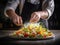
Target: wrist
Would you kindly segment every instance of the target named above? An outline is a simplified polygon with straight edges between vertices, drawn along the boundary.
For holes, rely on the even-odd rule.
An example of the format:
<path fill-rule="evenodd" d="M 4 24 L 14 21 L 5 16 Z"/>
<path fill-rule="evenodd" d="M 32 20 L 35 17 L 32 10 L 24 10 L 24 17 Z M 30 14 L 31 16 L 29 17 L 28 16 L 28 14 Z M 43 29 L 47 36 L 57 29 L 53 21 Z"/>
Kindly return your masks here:
<path fill-rule="evenodd" d="M 7 10 L 6 12 L 9 18 L 11 19 L 16 16 L 18 15 L 14 12 L 16 11 L 11 10 Z"/>
<path fill-rule="evenodd" d="M 48 12 L 46 11 L 40 11 L 39 14 L 41 19 L 47 19 L 48 17 Z"/>

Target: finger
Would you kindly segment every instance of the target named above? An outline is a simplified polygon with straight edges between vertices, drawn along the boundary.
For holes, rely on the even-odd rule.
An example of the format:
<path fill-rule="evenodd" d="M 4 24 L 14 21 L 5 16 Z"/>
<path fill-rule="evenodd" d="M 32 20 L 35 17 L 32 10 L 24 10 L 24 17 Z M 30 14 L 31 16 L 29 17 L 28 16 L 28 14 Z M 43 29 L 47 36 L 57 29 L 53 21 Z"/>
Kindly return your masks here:
<path fill-rule="evenodd" d="M 41 19 L 38 19 L 34 21 L 35 23 L 39 21 Z"/>
<path fill-rule="evenodd" d="M 35 20 L 38 20 L 39 18 L 36 14 Z"/>
<path fill-rule="evenodd" d="M 21 17 L 19 17 L 19 21 L 21 25 L 23 22 Z"/>
<path fill-rule="evenodd" d="M 30 20 L 35 21 L 37 16 L 38 15 L 34 15 L 32 19 Z"/>
<path fill-rule="evenodd" d="M 19 22 L 19 18 L 17 18 L 13 20 L 13 22 L 16 26 L 20 26 Z"/>
<path fill-rule="evenodd" d="M 15 18 L 13 21 L 13 22 L 15 25 L 19 23 L 18 22 Z"/>
<path fill-rule="evenodd" d="M 19 18 L 18 16 L 17 20 L 17 24 L 19 24 L 20 23 Z"/>
<path fill-rule="evenodd" d="M 39 21 L 40 18 L 36 15 L 30 22 L 34 22 L 34 23 Z"/>
<path fill-rule="evenodd" d="M 38 22 L 40 19 L 37 15 L 35 18 L 35 22 Z"/>
<path fill-rule="evenodd" d="M 31 19 L 33 19 L 36 15 L 34 12 L 31 16 Z"/>
<path fill-rule="evenodd" d="M 33 22 L 36 16 L 37 15 L 32 15 L 32 19 L 31 17 L 30 22 Z"/>
<path fill-rule="evenodd" d="M 32 13 L 31 16 L 30 21 L 32 19 L 34 15 Z"/>

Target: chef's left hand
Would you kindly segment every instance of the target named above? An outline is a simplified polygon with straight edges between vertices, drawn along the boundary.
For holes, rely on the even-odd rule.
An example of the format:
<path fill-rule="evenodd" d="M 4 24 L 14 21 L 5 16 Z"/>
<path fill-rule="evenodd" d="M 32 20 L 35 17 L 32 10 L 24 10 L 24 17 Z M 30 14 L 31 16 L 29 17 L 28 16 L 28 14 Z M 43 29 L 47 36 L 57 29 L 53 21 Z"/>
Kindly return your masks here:
<path fill-rule="evenodd" d="M 40 13 L 38 12 L 33 12 L 31 15 L 30 22 L 38 22 L 40 19 Z"/>
<path fill-rule="evenodd" d="M 48 16 L 48 12 L 46 11 L 39 11 L 37 12 L 33 12 L 31 15 L 30 22 L 34 22 L 34 23 L 39 21 L 41 19 L 39 18 L 46 19 Z"/>

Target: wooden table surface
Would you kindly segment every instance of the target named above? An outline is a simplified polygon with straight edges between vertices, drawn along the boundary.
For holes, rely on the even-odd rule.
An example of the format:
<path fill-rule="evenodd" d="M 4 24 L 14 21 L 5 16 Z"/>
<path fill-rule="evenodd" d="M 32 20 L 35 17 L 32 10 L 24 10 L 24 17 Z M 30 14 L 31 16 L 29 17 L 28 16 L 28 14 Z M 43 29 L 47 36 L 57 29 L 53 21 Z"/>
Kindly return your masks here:
<path fill-rule="evenodd" d="M 0 41 L 2 41 L 1 43 L 3 42 L 4 43 L 6 44 L 7 42 L 11 44 L 23 44 L 23 45 L 26 44 L 26 45 L 55 45 L 56 44 L 57 45 L 59 43 L 60 44 L 58 41 L 60 41 L 60 30 L 49 30 L 52 31 L 55 34 L 55 38 L 52 39 L 48 39 L 48 40 L 12 40 L 12 39 L 7 38 L 6 36 L 8 36 L 11 33 L 17 30 L 0 30 Z M 6 37 L 6 38 L 5 37 Z M 58 42 L 58 43 L 57 42 Z"/>

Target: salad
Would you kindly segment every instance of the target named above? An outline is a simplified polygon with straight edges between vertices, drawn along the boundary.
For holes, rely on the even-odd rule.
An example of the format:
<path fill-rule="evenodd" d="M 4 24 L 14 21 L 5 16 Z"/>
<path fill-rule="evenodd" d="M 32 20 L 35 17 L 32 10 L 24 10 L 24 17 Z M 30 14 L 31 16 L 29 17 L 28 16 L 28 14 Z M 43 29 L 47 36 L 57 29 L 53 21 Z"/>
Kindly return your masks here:
<path fill-rule="evenodd" d="M 27 25 L 23 25 L 25 26 L 16 31 L 11 34 L 11 36 L 17 37 L 20 38 L 40 38 L 41 39 L 46 38 L 53 37 L 53 33 L 51 32 L 49 31 L 51 30 L 49 30 L 42 25 L 42 24 L 31 23 Z"/>

